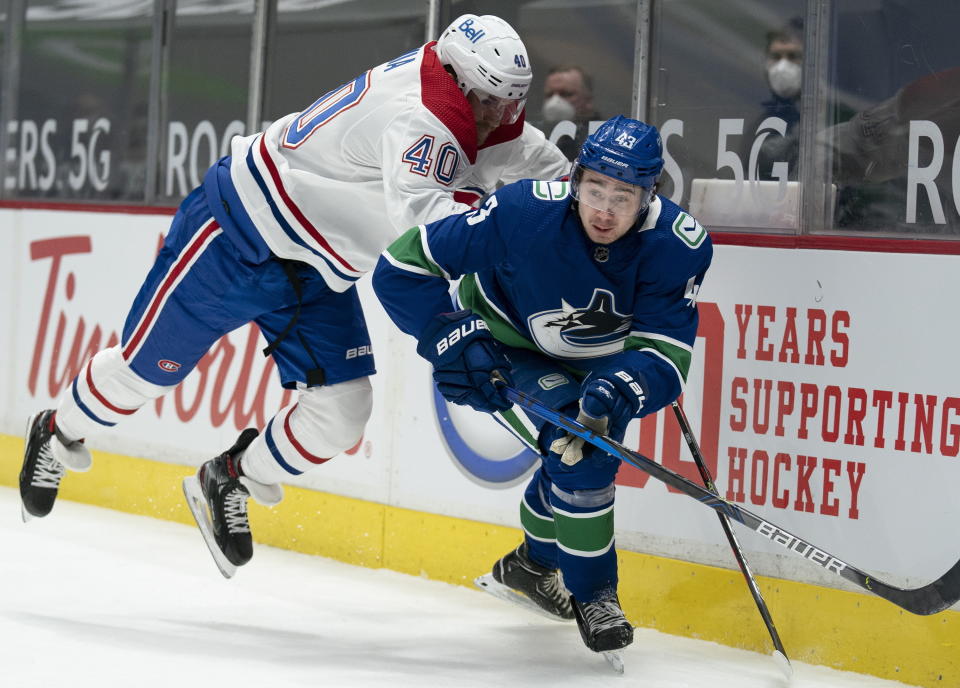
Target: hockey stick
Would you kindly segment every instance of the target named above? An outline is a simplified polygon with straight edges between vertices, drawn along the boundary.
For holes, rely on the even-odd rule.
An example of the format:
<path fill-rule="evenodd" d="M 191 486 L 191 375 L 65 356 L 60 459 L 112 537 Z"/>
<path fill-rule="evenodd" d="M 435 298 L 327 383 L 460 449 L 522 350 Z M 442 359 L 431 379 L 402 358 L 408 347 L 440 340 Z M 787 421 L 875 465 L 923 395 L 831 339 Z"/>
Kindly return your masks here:
<path fill-rule="evenodd" d="M 536 399 L 508 386 L 503 386 L 502 390 L 506 398 L 548 421 L 565 429 L 572 434 L 621 459 L 719 512 L 724 514 L 779 545 L 866 590 L 914 614 L 927 615 L 943 611 L 957 602 L 960 597 L 960 561 L 956 562 L 945 574 L 935 581 L 915 589 L 904 589 L 882 582 L 786 530 L 763 519 L 749 511 L 714 494 L 708 490 L 646 457 L 630 450 L 608 437 L 595 433 L 576 421 L 542 404 Z"/>
<path fill-rule="evenodd" d="M 788 678 L 792 675 L 792 667 L 770 613 L 741 549 L 738 541 L 730 525 L 728 517 L 720 510 L 716 513 L 759 612 L 772 640 L 775 649 L 773 656 Z M 683 409 L 678 402 L 674 400 L 672 407 L 688 447 L 695 461 L 704 484 L 709 491 L 715 495 L 719 494 L 711 474 L 705 463 L 698 443 Z"/>

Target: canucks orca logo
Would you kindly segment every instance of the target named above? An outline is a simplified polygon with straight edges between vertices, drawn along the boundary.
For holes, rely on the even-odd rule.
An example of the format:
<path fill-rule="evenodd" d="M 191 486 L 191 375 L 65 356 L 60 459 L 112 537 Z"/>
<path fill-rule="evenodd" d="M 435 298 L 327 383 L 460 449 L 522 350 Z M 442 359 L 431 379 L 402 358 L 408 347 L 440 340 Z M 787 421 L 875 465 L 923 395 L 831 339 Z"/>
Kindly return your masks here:
<path fill-rule="evenodd" d="M 631 323 L 631 316 L 616 312 L 613 294 L 607 290 L 595 289 L 589 304 L 583 308 L 576 308 L 561 299 L 561 309 L 538 312 L 528 318 L 529 330 L 537 345 L 546 353 L 565 358 L 587 358 L 606 355 L 622 351 L 623 343 Z"/>

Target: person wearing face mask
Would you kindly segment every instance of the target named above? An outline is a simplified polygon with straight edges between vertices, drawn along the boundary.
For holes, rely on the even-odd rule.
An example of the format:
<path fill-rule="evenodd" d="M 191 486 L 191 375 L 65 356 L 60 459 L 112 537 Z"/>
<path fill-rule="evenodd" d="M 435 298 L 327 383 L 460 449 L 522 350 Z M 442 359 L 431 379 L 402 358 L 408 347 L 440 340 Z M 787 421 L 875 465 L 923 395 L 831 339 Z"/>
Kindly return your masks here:
<path fill-rule="evenodd" d="M 577 155 L 583 142 L 587 138 L 589 121 L 602 119 L 594 107 L 592 79 L 582 67 L 575 65 L 562 65 L 554 67 L 549 71 L 544 84 L 542 115 L 544 129 L 549 133 L 560 125 L 560 135 L 555 138 L 555 143 L 569 160 L 573 160 Z"/>
<path fill-rule="evenodd" d="M 767 34 L 765 68 L 767 83 L 773 96 L 762 103 L 762 112 L 745 129 L 743 159 L 749 166 L 747 173 L 749 179 L 764 180 L 781 180 L 783 166 L 775 163 L 786 163 L 787 180 L 795 181 L 798 177 L 799 124 L 800 116 L 799 106 L 802 80 L 803 40 L 802 20 L 794 18 L 784 26 Z M 769 118 L 777 118 L 784 131 L 782 135 L 771 128 Z M 752 151 L 754 143 L 764 131 L 768 131 L 758 151 Z M 755 163 L 750 164 L 754 157 L 751 153 L 755 153 Z"/>

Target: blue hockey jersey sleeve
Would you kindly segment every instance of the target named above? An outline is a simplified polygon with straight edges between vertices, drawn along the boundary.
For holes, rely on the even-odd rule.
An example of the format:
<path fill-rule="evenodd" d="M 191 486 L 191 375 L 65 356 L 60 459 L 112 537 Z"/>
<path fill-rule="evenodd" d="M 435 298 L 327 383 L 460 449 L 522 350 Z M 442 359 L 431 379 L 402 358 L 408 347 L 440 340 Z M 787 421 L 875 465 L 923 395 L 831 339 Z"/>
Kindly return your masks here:
<path fill-rule="evenodd" d="M 604 376 L 623 369 L 644 381 L 645 401 L 636 416 L 641 417 L 659 410 L 673 401 L 681 394 L 688 374 L 699 321 L 696 303 L 697 296 L 712 258 L 712 244 L 708 234 L 692 217 L 681 211 L 668 219 L 673 231 L 650 235 L 657 245 L 650 253 L 658 260 L 643 272 L 649 277 L 638 285 L 630 332 L 624 344 L 624 351 L 609 357 L 602 367 L 594 370 L 593 375 Z M 683 232 L 685 222 L 691 231 Z"/>
<path fill-rule="evenodd" d="M 402 331 L 417 337 L 437 314 L 452 311 L 452 302 L 449 294 L 450 282 L 462 276 L 497 264 L 525 250 L 531 240 L 523 230 L 527 194 L 522 193 L 521 187 L 528 182 L 518 182 L 503 187 L 485 200 L 478 209 L 412 228 L 395 240 L 381 256 L 373 275 L 373 288 L 389 316 Z"/>

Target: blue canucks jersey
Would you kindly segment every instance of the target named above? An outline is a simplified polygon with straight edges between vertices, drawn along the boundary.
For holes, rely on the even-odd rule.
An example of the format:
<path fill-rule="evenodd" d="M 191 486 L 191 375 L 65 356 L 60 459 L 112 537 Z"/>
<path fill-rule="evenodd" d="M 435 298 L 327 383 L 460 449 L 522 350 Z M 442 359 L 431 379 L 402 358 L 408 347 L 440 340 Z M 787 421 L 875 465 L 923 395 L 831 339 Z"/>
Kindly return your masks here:
<path fill-rule="evenodd" d="M 494 336 L 506 346 L 531 350 L 560 361 L 573 373 L 584 374 L 612 369 L 633 371 L 647 381 L 648 396 L 642 414 L 658 410 L 680 395 L 689 367 L 698 324 L 696 297 L 712 256 L 712 245 L 706 230 L 677 204 L 656 196 L 635 227 L 617 241 L 607 245 L 591 243 L 581 224 L 568 182 L 524 180 L 502 187 L 478 209 L 410 229 L 383 253 L 373 276 L 374 287 L 388 314 L 403 331 L 417 337 L 437 314 L 450 311 L 449 281 L 461 279 L 455 295 L 459 307 L 470 309 L 485 320 Z"/>

